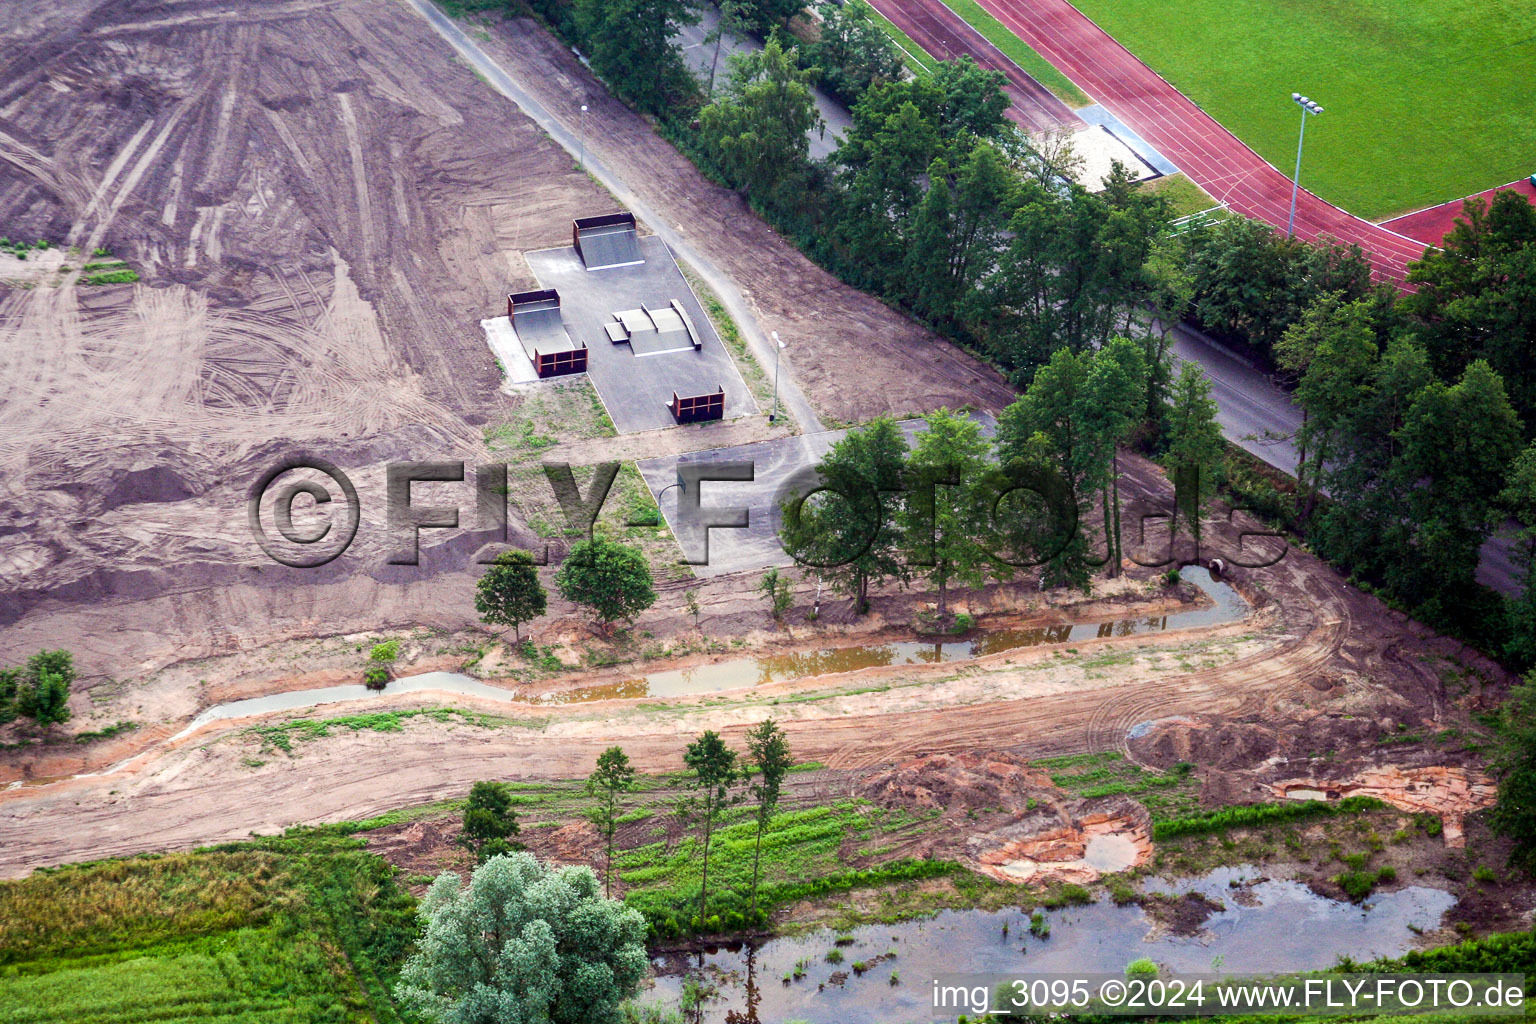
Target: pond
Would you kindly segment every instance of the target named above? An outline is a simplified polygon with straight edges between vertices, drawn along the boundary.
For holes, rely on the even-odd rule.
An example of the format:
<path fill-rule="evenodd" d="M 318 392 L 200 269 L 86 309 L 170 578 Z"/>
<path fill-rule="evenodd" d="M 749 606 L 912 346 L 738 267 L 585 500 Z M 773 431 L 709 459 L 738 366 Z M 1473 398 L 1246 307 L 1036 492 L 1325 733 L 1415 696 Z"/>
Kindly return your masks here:
<path fill-rule="evenodd" d="M 1156 925 L 1140 907 L 1104 902 L 1046 912 L 1050 936 L 1042 939 L 1030 935 L 1028 915 L 1021 911 L 944 911 L 929 919 L 863 927 L 844 933 L 853 943 L 835 948 L 836 934 L 825 929 L 795 937 L 655 958 L 655 988 L 640 999 L 676 1006 L 686 974 L 701 974 L 717 986 L 717 995 L 703 1007 L 703 1022 L 751 1024 L 804 1020 L 817 1024 L 891 1024 L 956 1018 L 931 1011 L 932 981 L 940 975 L 966 973 L 1122 972 L 1131 961 L 1146 957 L 1179 973 L 1286 971 L 1328 967 L 1344 954 L 1359 960 L 1400 955 L 1414 947 L 1415 929 L 1434 930 L 1456 898 L 1432 887 L 1408 887 L 1355 904 L 1323 898 L 1299 882 L 1267 880 L 1233 889 L 1228 883 L 1259 878 L 1256 868 L 1221 868 L 1193 880 L 1143 879 L 1143 892 L 1200 893 L 1221 904 L 1193 936 L 1177 936 Z M 806 959 L 805 977 L 787 984 L 781 979 Z M 863 975 L 853 972 L 852 963 L 873 963 Z M 838 965 L 825 960 L 834 947 L 842 957 Z"/>

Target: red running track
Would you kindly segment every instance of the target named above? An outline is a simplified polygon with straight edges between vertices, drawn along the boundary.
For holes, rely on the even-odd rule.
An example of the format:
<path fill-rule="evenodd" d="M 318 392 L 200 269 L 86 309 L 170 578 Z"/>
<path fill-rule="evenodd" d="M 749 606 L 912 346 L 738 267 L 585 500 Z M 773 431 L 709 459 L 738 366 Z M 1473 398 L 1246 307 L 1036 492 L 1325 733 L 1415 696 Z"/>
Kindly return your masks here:
<path fill-rule="evenodd" d="M 1007 115 L 1028 132 L 1037 133 L 1063 127 L 1074 129 L 1084 127 L 1071 108 L 1019 67 L 943 2 L 911 2 L 907 0 L 871 0 L 872 6 L 929 54 L 942 60 L 949 60 L 968 55 L 981 67 L 1000 71 L 1006 78 L 1004 89 L 1011 102 Z"/>
<path fill-rule="evenodd" d="M 1225 201 L 1234 212 L 1286 229 L 1292 188 L 1289 177 L 1266 162 L 1065 0 L 978 0 L 985 9 L 1064 73 L 1218 200 Z M 1369 256 L 1378 277 L 1402 285 L 1408 263 L 1423 257 L 1425 244 L 1346 213 L 1303 189 L 1297 202 L 1296 234 L 1309 240 L 1324 236 L 1360 246 Z M 890 0 L 906 8 L 941 6 L 941 0 Z M 1289 103 L 1288 97 L 1275 97 L 1276 103 Z"/>
<path fill-rule="evenodd" d="M 1459 199 L 1422 210 L 1385 222 L 1383 226 L 1432 245 L 1438 245 L 1451 228 L 1462 212 L 1463 199 Z M 1512 190 L 1525 195 L 1531 202 L 1536 203 L 1536 187 L 1526 178 L 1510 184 L 1486 191 L 1466 198 L 1479 198 L 1490 203 L 1497 193 Z"/>

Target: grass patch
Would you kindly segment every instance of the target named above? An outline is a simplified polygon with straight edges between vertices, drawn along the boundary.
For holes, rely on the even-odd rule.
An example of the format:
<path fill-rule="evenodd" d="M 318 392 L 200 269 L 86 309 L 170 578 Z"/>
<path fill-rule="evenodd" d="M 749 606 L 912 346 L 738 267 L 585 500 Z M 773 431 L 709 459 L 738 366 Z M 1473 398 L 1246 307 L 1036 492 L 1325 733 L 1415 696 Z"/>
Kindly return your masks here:
<path fill-rule="evenodd" d="M 766 370 L 752 353 L 738 326 L 720 299 L 691 268 L 679 265 L 721 340 L 730 353 L 750 391 L 760 404 L 769 404 L 772 398 L 772 383 Z"/>
<path fill-rule="evenodd" d="M 73 738 L 76 743 L 85 744 L 113 737 L 137 729 L 140 723 L 129 721 L 118 721 L 117 723 L 99 730 L 78 733 Z"/>
<path fill-rule="evenodd" d="M 846 891 L 965 872 L 950 862 L 904 859 L 853 869 L 846 864 L 845 843 L 862 843 L 911 825 L 917 820 L 899 811 L 883 810 L 853 800 L 792 810 L 777 815 L 763 840 L 758 909 L 765 914 L 794 902 Z M 739 807 L 724 826 L 717 829 L 711 843 L 708 920 L 697 919 L 702 844 L 692 835 L 670 845 L 665 839 L 618 852 L 615 863 L 625 889 L 625 901 L 645 915 L 655 937 L 739 929 L 750 923 L 750 885 L 755 826 L 748 809 Z"/>
<path fill-rule="evenodd" d="M 439 723 L 466 725 L 482 728 L 494 728 L 506 725 L 529 725 L 542 729 L 545 720 L 525 721 L 448 707 L 368 713 L 322 719 L 296 719 L 271 726 L 253 726 L 245 732 L 259 739 L 264 750 L 277 749 L 292 755 L 294 741 L 308 742 L 329 736 L 332 729 L 345 729 L 350 731 L 399 732 L 407 720 L 423 716 Z"/>
<path fill-rule="evenodd" d="M 1179 818 L 1197 809 L 1200 784 L 1188 766 L 1166 773 L 1150 772 L 1127 760 L 1116 750 L 1101 753 L 1064 756 L 1037 761 L 1037 765 L 1050 772 L 1054 784 L 1080 798 L 1094 798 L 1115 795 L 1131 796 L 1146 806 L 1154 821 Z"/>
<path fill-rule="evenodd" d="M 976 0 L 944 0 L 945 4 L 974 28 L 1014 63 L 1065 103 L 1074 108 L 1090 105 L 1092 101 L 1074 82 L 984 9 Z"/>
<path fill-rule="evenodd" d="M 1170 175 L 1166 175 L 1143 182 L 1138 187 L 1141 191 L 1161 195 L 1169 202 L 1172 216 L 1177 219 L 1219 207 L 1217 201 L 1183 172 Z"/>
<path fill-rule="evenodd" d="M 1375 219 L 1460 197 L 1530 174 L 1536 145 L 1536 115 L 1529 102 L 1529 83 L 1536 79 L 1536 42 L 1526 8 L 1499 0 L 1450 0 L 1414 4 L 1377 0 L 1340 4 L 1332 0 L 1295 0 L 1278 16 L 1273 0 L 1184 0 L 1173 17 L 1167 5 L 1148 0 L 1080 0 L 1077 7 L 1269 161 L 1287 172 L 1293 167 L 1301 113 L 1289 97 L 1294 90 L 1305 93 L 1327 108 L 1308 125 L 1302 184 L 1353 213 Z"/>
<path fill-rule="evenodd" d="M 140 278 L 134 270 L 124 269 L 109 271 L 87 275 L 82 281 L 87 285 L 106 285 L 137 282 Z"/>
<path fill-rule="evenodd" d="M 1262 827 L 1272 824 L 1384 809 L 1386 805 L 1373 797 L 1355 796 L 1335 802 L 1313 800 L 1228 807 L 1153 823 L 1153 840 L 1162 840 L 1181 836 L 1220 833 L 1236 828 Z"/>
<path fill-rule="evenodd" d="M 393 869 L 352 840 L 309 835 L 299 839 L 270 839 L 188 853 L 138 857 L 41 871 L 24 880 L 0 883 L 0 1019 L 12 1022 L 90 1021 L 111 1024 L 157 1021 L 326 1022 L 400 1021 L 389 997 L 397 966 L 415 935 L 412 899 L 393 882 Z"/>

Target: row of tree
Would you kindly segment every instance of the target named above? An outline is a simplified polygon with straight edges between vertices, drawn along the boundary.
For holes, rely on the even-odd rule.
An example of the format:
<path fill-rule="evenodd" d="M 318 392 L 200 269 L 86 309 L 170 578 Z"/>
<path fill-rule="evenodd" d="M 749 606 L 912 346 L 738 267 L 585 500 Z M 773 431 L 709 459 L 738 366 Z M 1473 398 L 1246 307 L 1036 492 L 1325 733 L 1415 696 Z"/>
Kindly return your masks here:
<path fill-rule="evenodd" d="M 1308 305 L 1273 345 L 1274 360 L 1295 381 L 1295 395 L 1306 416 L 1298 435 L 1300 499 L 1294 519 L 1323 555 L 1395 597 L 1432 625 L 1455 630 L 1523 667 L 1536 664 L 1536 446 L 1528 443 L 1536 426 L 1536 352 L 1536 206 L 1509 192 L 1488 208 L 1475 200 L 1443 244 L 1409 271 L 1419 290 L 1401 298 L 1393 290 L 1327 292 Z M 1514 552 L 1526 583 L 1521 594 L 1505 603 L 1476 582 L 1481 546 L 1511 517 L 1520 525 Z"/>
<path fill-rule="evenodd" d="M 643 553 L 637 548 L 597 536 L 573 544 L 555 576 L 556 589 L 567 600 L 590 611 L 606 633 L 615 621 L 630 620 L 653 604 L 656 598 L 651 571 Z M 535 560 L 530 552 L 514 548 L 501 554 L 477 583 L 475 606 L 486 624 L 513 627 L 515 639 L 520 639 L 520 626 L 545 614 L 548 594 L 539 578 Z"/>
<path fill-rule="evenodd" d="M 711 842 L 724 814 L 732 807 L 750 800 L 755 828 L 749 919 L 756 919 L 762 843 L 779 804 L 784 779 L 794 762 L 785 733 L 771 718 L 748 730 L 745 757 L 729 747 L 716 732 L 707 730 L 686 746 L 683 761 L 689 775 L 688 791 L 676 807 L 678 817 L 696 830 L 701 849 L 699 893 L 695 929 L 707 921 Z M 511 791 L 505 783 L 484 781 L 473 784 L 463 811 L 460 844 L 475 853 L 478 862 L 523 849 L 517 838 L 520 831 Z M 603 886 L 605 895 L 612 896 L 616 837 L 626 798 L 636 787 L 636 770 L 620 745 L 602 751 L 586 784 L 586 792 L 594 801 L 587 815 L 604 842 Z"/>
<path fill-rule="evenodd" d="M 1001 414 L 995 438 L 988 438 L 974 419 L 943 409 L 929 414 L 911 446 L 893 420 L 881 418 L 849 431 L 816 466 L 818 482 L 786 497 L 781 510 L 780 542 L 799 562 L 865 611 L 871 585 L 922 578 L 936 590 L 939 619 L 948 617 L 950 588 L 1009 579 L 1026 566 L 1044 575 L 1047 583 L 1084 586 L 1098 565 L 1117 575 L 1121 561 L 1118 451 L 1147 426 L 1148 390 L 1158 391 L 1158 378 L 1137 343 L 1118 337 L 1099 350 L 1058 349 L 1019 398 Z M 1196 466 L 1207 480 L 1216 478 L 1224 450 L 1207 381 L 1194 364 L 1184 364 L 1166 399 L 1155 393 L 1167 464 L 1174 472 Z M 1081 526 L 1096 504 L 1103 513 L 1102 545 L 1093 545 Z"/>
<path fill-rule="evenodd" d="M 0 726 L 20 718 L 27 718 L 43 728 L 68 721 L 71 716 L 68 701 L 75 674 L 71 652 L 64 650 L 40 651 L 30 657 L 23 668 L 0 669 Z"/>

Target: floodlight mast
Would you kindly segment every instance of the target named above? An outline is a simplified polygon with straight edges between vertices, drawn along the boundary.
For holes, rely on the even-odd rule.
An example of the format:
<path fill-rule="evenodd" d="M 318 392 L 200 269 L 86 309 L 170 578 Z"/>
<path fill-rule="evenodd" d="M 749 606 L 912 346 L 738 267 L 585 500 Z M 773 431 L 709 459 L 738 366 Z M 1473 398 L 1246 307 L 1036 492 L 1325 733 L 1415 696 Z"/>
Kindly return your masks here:
<path fill-rule="evenodd" d="M 1302 115 L 1295 172 L 1293 176 L 1293 191 L 1288 226 L 1288 238 L 1294 237 L 1294 226 L 1299 188 L 1299 177 L 1301 166 L 1306 121 L 1309 115 L 1318 115 L 1324 112 L 1324 108 L 1317 104 L 1308 97 L 1293 91 L 1292 100 L 1302 108 Z"/>

